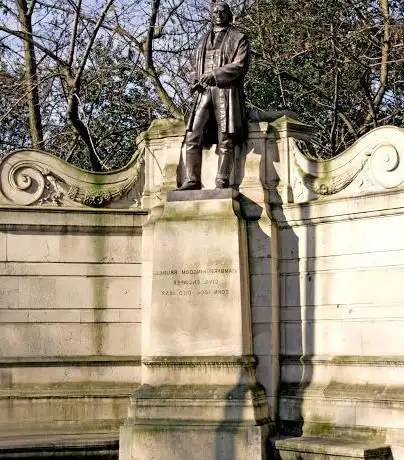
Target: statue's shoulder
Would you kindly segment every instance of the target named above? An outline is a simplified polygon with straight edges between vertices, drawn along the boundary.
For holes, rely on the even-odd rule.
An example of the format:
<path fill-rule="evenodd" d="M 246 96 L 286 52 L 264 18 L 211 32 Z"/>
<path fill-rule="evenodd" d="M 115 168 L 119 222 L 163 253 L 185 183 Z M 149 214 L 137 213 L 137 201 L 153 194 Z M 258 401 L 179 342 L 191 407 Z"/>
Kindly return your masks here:
<path fill-rule="evenodd" d="M 210 33 L 211 33 L 211 29 L 210 29 L 205 33 L 203 34 L 201 38 L 199 38 L 197 42 L 196 49 L 202 48 L 208 38 Z"/>
<path fill-rule="evenodd" d="M 229 33 L 232 37 L 234 40 L 239 41 L 242 39 L 247 39 L 247 34 L 240 28 L 234 25 L 230 25 L 229 28 Z"/>

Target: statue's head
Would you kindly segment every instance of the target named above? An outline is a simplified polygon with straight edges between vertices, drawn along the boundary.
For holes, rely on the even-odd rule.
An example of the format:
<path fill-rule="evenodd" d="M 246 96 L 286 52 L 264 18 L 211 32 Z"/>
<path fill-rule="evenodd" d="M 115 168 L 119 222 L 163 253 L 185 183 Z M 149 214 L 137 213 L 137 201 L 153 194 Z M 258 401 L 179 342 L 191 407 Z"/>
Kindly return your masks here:
<path fill-rule="evenodd" d="M 233 20 L 233 16 L 229 5 L 225 2 L 216 2 L 218 3 L 213 3 L 211 16 L 212 22 L 215 26 L 226 26 L 230 24 Z"/>

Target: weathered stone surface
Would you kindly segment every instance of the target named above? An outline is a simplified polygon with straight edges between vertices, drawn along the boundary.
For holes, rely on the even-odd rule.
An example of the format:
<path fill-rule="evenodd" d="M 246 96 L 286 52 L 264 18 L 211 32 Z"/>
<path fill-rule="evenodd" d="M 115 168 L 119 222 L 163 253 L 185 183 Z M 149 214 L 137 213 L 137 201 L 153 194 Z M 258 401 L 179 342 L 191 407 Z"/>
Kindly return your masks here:
<path fill-rule="evenodd" d="M 195 201 L 215 199 L 228 199 L 235 198 L 240 194 L 234 190 L 227 188 L 229 189 L 213 189 L 199 190 L 177 191 L 171 191 L 167 193 L 167 202 L 190 201 Z"/>
<path fill-rule="evenodd" d="M 33 438 L 26 437 L 23 441 L 19 440 L 2 440 L 0 437 L 0 459 L 5 460 L 19 459 L 23 458 L 33 460 L 40 458 L 73 458 L 75 459 L 84 458 L 88 460 L 118 460 L 119 442 L 118 435 L 114 433 L 110 434 L 80 435 L 52 435 L 45 437 L 37 436 Z"/>
<path fill-rule="evenodd" d="M 348 150 L 329 161 L 321 161 L 309 160 L 300 152 L 296 143 L 293 139 L 290 146 L 292 158 L 296 164 L 291 169 L 291 180 L 294 202 L 303 202 L 313 199 L 330 195 L 343 196 L 348 196 L 354 193 L 366 193 L 384 190 L 402 186 L 404 179 L 403 144 L 404 134 L 403 130 L 397 127 L 389 126 L 373 130 L 365 135 Z"/>
<path fill-rule="evenodd" d="M 121 428 L 119 460 L 130 460 L 134 459 L 145 460 L 164 460 L 171 459 L 186 460 L 190 459 L 197 460 L 234 460 L 257 459 L 266 460 L 265 443 L 268 431 L 266 426 L 244 426 L 219 424 L 215 427 L 200 425 L 196 427 L 187 423 L 183 425 L 152 426 L 148 427 L 126 426 Z"/>
<path fill-rule="evenodd" d="M 143 323 L 148 325 L 142 342 L 143 364 L 142 386 L 133 394 L 126 424 L 121 430 L 120 460 L 156 458 L 167 460 L 194 458 L 253 459 L 266 459 L 266 438 L 268 431 L 268 399 L 263 387 L 257 385 L 254 370 L 256 361 L 252 354 L 251 306 L 250 302 L 246 221 L 243 216 L 258 219 L 261 208 L 232 190 L 202 191 L 192 192 L 171 192 L 167 194 L 167 201 L 157 214 L 145 235 L 147 274 L 143 281 L 150 300 L 144 298 L 146 307 L 143 312 Z"/>
<path fill-rule="evenodd" d="M 372 131 L 341 156 L 327 162 L 320 162 L 304 159 L 295 139 L 279 147 L 280 164 L 275 167 L 280 176 L 276 189 L 281 196 L 282 207 L 278 206 L 274 195 L 271 210 L 279 231 L 279 251 L 281 375 L 279 407 L 280 426 L 284 432 L 325 435 L 333 433 L 370 441 L 377 435 L 386 444 L 390 444 L 393 452 L 402 450 L 402 442 L 390 436 L 403 430 L 402 384 L 403 374 L 401 361 L 403 297 L 401 288 L 402 270 L 401 255 L 403 248 L 400 232 L 403 218 L 404 196 L 401 189 L 403 180 L 402 137 L 403 131 L 397 128 Z M 289 193 L 285 193 L 285 181 L 289 186 Z M 291 458 L 299 458 L 298 448 L 295 454 Z"/>
<path fill-rule="evenodd" d="M 130 394 L 141 379 L 140 346 L 141 342 L 141 226 L 145 212 L 79 210 L 44 207 L 39 209 L 9 207 L 0 209 L 0 388 L 0 437 L 25 438 L 31 434 L 96 432 L 103 433 L 113 429 L 116 433 L 125 416 Z"/>
<path fill-rule="evenodd" d="M 94 382 L 98 384 L 115 384 L 119 386 L 123 382 L 141 382 L 141 361 L 140 356 L 80 356 L 67 356 L 49 357 L 41 356 L 12 358 L 8 357 L 0 358 L 0 394 L 5 394 L 9 397 L 13 395 L 13 391 L 18 392 L 24 390 L 29 391 L 39 387 L 48 392 L 50 387 L 54 389 L 62 383 L 68 385 L 75 385 L 78 392 Z M 80 386 L 81 382 L 86 382 L 83 387 Z"/>
<path fill-rule="evenodd" d="M 140 250 L 141 238 L 130 238 L 126 235 L 91 235 L 72 233 L 69 234 L 49 233 L 45 239 L 42 233 L 31 233 L 29 240 L 24 234 L 18 233 L 9 233 L 7 236 L 7 252 L 8 260 L 13 261 L 40 262 L 58 262 L 62 260 L 66 262 L 115 263 L 132 263 L 140 261 Z"/>
<path fill-rule="evenodd" d="M 41 206 L 56 207 L 60 206 L 71 207 L 122 207 L 126 208 L 139 206 L 142 181 L 142 172 L 144 161 L 144 152 L 140 151 L 125 167 L 118 171 L 110 173 L 100 173 L 94 174 L 76 167 L 47 152 L 31 149 L 25 149 L 10 153 L 2 158 L 0 162 L 0 205 Z"/>
<path fill-rule="evenodd" d="M 151 340 L 145 352 L 149 356 L 170 355 L 234 355 L 251 354 L 252 350 L 248 329 L 250 323 L 248 270 L 246 257 L 245 224 L 234 212 L 233 206 L 239 207 L 239 203 L 231 198 L 221 199 L 221 192 L 218 199 L 167 202 L 161 217 L 155 225 L 154 235 L 155 247 L 153 270 L 153 281 L 151 324 Z"/>
<path fill-rule="evenodd" d="M 181 152 L 185 131 L 185 124 L 182 120 L 169 119 L 164 120 L 154 120 L 148 130 L 140 135 L 137 139 L 137 147 L 140 151 L 144 151 L 145 159 L 145 179 L 142 197 L 142 204 L 144 209 L 150 209 L 159 204 L 168 190 L 174 190 L 177 186 L 177 168 L 180 161 Z"/>
<path fill-rule="evenodd" d="M 132 388 L 142 381 L 162 391 L 139 404 L 144 426 L 161 427 L 152 411 L 171 419 L 182 447 L 198 437 L 181 438 L 177 416 L 223 419 L 228 401 L 223 393 L 214 404 L 206 402 L 213 386 L 238 387 L 240 377 L 251 386 L 250 375 L 256 376 L 267 392 L 266 398 L 246 397 L 241 405 L 233 404 L 229 410 L 244 413 L 237 444 L 244 453 L 246 434 L 268 403 L 270 418 L 279 418 L 281 429 L 313 435 L 345 434 L 366 440 L 376 439 L 391 445 L 394 459 L 404 456 L 404 399 L 402 259 L 404 254 L 402 230 L 404 204 L 402 130 L 385 126 L 369 133 L 351 149 L 331 162 L 319 163 L 303 158 L 299 142 L 310 139 L 310 128 L 284 115 L 255 120 L 251 125 L 240 191 L 251 201 L 240 201 L 233 191 L 174 192 L 184 130 L 182 121 L 158 121 L 137 141 L 146 163 L 143 211 L 124 209 L 135 204 L 135 195 L 116 196 L 105 206 L 117 206 L 122 209 L 90 209 L 86 203 L 74 201 L 75 210 L 62 207 L 50 175 L 40 171 L 30 178 L 39 182 L 42 199 L 16 183 L 12 203 L 1 191 L 0 230 L 0 386 L 3 419 L 14 429 L 20 424 L 24 431 L 75 428 L 106 430 L 119 425 L 126 396 L 107 391 L 91 395 L 84 390 L 96 382 Z M 173 281 L 217 281 L 232 294 L 224 297 L 206 294 L 203 301 L 192 294 L 162 301 L 161 291 L 189 291 L 188 284 L 173 285 Z M 219 260 L 218 267 L 234 264 L 249 270 L 231 273 L 183 273 L 175 278 L 159 273 L 196 258 L 207 266 Z M 197 387 L 198 405 L 190 398 L 170 397 L 162 387 L 182 383 Z M 217 158 L 212 148 L 204 159 L 203 181 L 205 188 L 212 188 Z M 214 450 L 216 430 L 209 421 L 205 442 Z M 239 331 L 248 310 L 251 314 L 251 336 Z M 75 387 L 74 393 L 56 391 L 62 381 Z M 128 424 L 129 432 L 136 428 L 136 436 L 142 442 L 140 426 Z M 78 178 L 96 184 L 96 178 L 89 173 Z M 111 185 L 109 178 L 105 183 L 97 185 L 99 191 Z M 31 162 L 39 157 L 29 151 L 27 159 Z M 26 153 L 14 156 L 17 165 Z M 161 259 L 156 258 L 155 248 L 161 248 Z M 224 444 L 236 445 L 231 435 Z M 41 155 L 42 167 L 49 157 Z M 188 263 L 187 270 L 200 268 Z M 173 223 L 181 221 L 180 231 Z"/>
<path fill-rule="evenodd" d="M 321 437 L 303 437 L 299 438 L 293 438 L 277 440 L 275 446 L 279 453 L 280 460 L 316 460 L 320 459 L 329 460 L 340 460 L 359 459 L 368 460 L 372 459 L 377 460 L 387 460 L 391 459 L 391 452 L 390 447 L 371 443 L 360 443 L 347 439 L 341 439 Z"/>
<path fill-rule="evenodd" d="M 7 258 L 7 245 L 6 234 L 2 232 L 0 232 L 0 262 L 2 262 L 6 260 Z"/>

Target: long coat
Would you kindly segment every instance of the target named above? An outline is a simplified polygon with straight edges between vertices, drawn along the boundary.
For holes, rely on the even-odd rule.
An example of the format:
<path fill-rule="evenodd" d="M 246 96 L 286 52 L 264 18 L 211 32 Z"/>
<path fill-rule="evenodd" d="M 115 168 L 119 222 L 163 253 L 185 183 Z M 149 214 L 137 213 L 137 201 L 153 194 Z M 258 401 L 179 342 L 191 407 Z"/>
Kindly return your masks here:
<path fill-rule="evenodd" d="M 230 25 L 227 29 L 220 48 L 219 66 L 213 72 L 219 90 L 221 126 L 222 131 L 234 136 L 234 142 L 236 145 L 244 142 L 247 135 L 247 120 L 245 108 L 245 100 L 243 87 L 245 74 L 247 73 L 250 60 L 250 50 L 249 43 L 244 33 L 235 27 Z M 207 40 L 210 38 L 210 31 L 199 43 L 196 50 L 195 63 L 195 81 L 198 81 L 204 72 L 204 64 Z M 205 129 L 203 140 L 203 145 L 208 146 L 217 142 L 217 128 L 213 115 L 213 120 L 209 120 Z M 195 115 L 201 99 L 201 93 L 196 93 L 194 99 L 187 125 L 187 130 L 192 132 Z"/>

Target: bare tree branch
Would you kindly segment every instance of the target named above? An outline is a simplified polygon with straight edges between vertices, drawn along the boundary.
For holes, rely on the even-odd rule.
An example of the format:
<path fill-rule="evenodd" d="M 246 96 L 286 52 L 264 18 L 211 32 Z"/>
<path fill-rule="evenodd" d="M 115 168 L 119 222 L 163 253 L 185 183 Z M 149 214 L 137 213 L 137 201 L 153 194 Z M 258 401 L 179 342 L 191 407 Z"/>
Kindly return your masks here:
<path fill-rule="evenodd" d="M 68 64 L 69 68 L 72 65 L 74 57 L 76 40 L 77 40 L 77 34 L 79 19 L 80 18 L 81 6 L 82 0 L 78 0 L 78 2 L 76 6 L 76 12 L 73 24 L 69 49 L 68 56 Z"/>
<path fill-rule="evenodd" d="M 101 13 L 95 26 L 92 36 L 91 36 L 81 60 L 81 63 L 76 75 L 76 80 L 80 79 L 84 70 L 88 57 L 98 32 L 103 22 L 108 11 L 114 2 L 114 0 L 108 0 Z"/>
<path fill-rule="evenodd" d="M 375 96 L 373 104 L 376 110 L 378 109 L 386 91 L 388 83 L 388 66 L 390 46 L 390 21 L 389 4 L 389 0 L 379 0 L 381 6 L 383 17 L 383 33 L 381 49 L 380 79 L 380 84 Z"/>
<path fill-rule="evenodd" d="M 56 54 L 47 48 L 37 41 L 33 39 L 34 35 L 26 32 L 14 30 L 4 26 L 0 24 L 0 30 L 8 34 L 19 38 L 30 43 L 56 62 L 62 66 L 68 66 L 67 62 L 65 61 Z"/>

